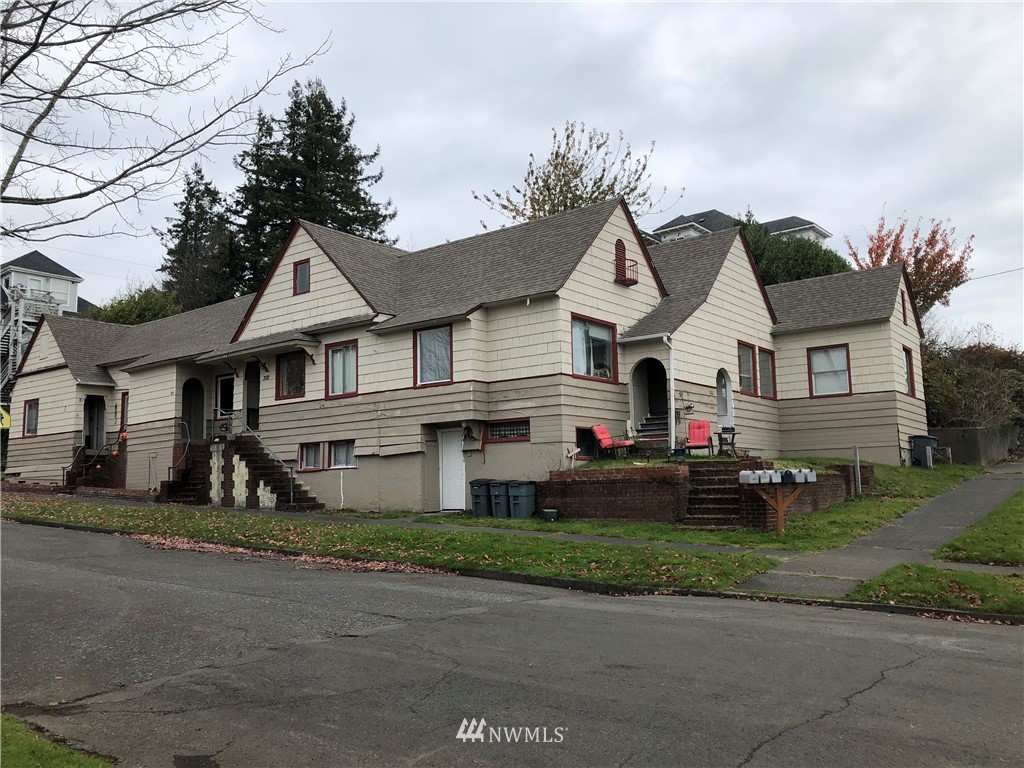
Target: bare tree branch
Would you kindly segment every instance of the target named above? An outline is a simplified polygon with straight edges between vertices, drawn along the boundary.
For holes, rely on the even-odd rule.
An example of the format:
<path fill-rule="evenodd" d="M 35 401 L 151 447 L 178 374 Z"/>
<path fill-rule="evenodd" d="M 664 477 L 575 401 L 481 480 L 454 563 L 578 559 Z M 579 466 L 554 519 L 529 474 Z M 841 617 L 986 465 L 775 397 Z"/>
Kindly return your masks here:
<path fill-rule="evenodd" d="M 113 207 L 127 223 L 131 219 L 121 207 L 157 198 L 165 188 L 177 181 L 184 160 L 210 147 L 235 143 L 250 137 L 256 102 L 277 80 L 306 65 L 329 48 L 327 41 L 302 59 L 282 58 L 265 76 L 240 93 L 174 117 L 168 98 L 187 96 L 190 101 L 214 84 L 229 59 L 229 35 L 252 23 L 270 30 L 266 21 L 251 10 L 247 0 L 155 0 L 126 4 L 108 0 L 12 0 L 2 13 L 0 80 L 3 100 L 4 166 L 0 179 L 0 201 L 5 209 L 0 234 L 5 240 L 42 241 L 65 235 L 94 236 L 95 232 L 64 231 L 67 227 L 86 223 L 93 215 Z"/>

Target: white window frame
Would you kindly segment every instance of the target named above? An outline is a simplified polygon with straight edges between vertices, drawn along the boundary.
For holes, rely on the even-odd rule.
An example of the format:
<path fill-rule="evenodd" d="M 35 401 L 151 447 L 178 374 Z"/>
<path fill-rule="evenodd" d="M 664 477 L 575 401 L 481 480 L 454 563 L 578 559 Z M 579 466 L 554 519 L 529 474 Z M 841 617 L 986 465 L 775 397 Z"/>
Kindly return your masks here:
<path fill-rule="evenodd" d="M 416 386 L 433 385 L 453 382 L 453 330 L 451 325 L 445 325 L 436 327 L 417 330 L 415 336 L 417 358 L 416 365 Z M 424 348 L 424 337 L 437 337 L 443 334 L 447 349 L 447 375 L 429 378 L 424 376 Z M 432 361 L 441 362 L 442 358 L 436 355 L 436 350 L 428 355 Z M 436 341 L 431 343 L 436 345 Z"/>
<path fill-rule="evenodd" d="M 221 396 L 221 382 L 225 380 L 230 380 L 232 389 L 232 406 L 234 403 L 234 374 L 226 374 L 224 375 L 219 375 L 215 377 L 215 406 L 217 418 L 228 418 L 234 412 L 235 408 L 224 409 Z"/>
<path fill-rule="evenodd" d="M 336 440 L 330 442 L 328 446 L 328 468 L 334 469 L 357 468 L 354 450 L 355 440 Z M 335 463 L 335 446 L 349 446 L 348 451 L 350 460 L 344 463 Z"/>
<path fill-rule="evenodd" d="M 329 345 L 327 353 L 327 397 L 333 398 L 354 395 L 358 393 L 358 342 L 353 340 Z M 352 362 L 353 368 L 351 379 L 352 389 L 347 388 L 345 383 L 346 377 L 346 371 L 343 366 L 341 378 L 341 385 L 340 390 L 336 391 L 333 361 L 336 353 L 341 354 L 344 362 L 344 351 L 350 348 L 353 350 Z"/>
<path fill-rule="evenodd" d="M 808 349 L 808 356 L 809 376 L 812 396 L 818 397 L 841 396 L 852 394 L 849 347 L 843 344 Z M 823 389 L 819 387 L 819 378 L 824 381 L 827 376 L 834 376 L 840 372 L 844 374 L 842 378 L 843 384 L 842 389 Z M 844 367 L 823 367 L 832 363 L 830 352 L 841 351 L 845 362 Z M 816 367 L 816 359 L 819 363 Z"/>

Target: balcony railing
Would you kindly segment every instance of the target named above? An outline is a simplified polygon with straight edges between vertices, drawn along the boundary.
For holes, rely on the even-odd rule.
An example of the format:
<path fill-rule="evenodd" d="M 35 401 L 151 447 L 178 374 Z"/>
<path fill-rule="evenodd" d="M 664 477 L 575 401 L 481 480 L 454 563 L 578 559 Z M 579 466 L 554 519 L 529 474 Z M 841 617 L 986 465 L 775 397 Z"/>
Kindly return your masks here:
<path fill-rule="evenodd" d="M 638 284 L 638 263 L 636 260 L 626 259 L 624 263 L 620 263 L 619 267 L 616 271 L 616 277 L 615 282 L 622 285 L 629 286 Z"/>

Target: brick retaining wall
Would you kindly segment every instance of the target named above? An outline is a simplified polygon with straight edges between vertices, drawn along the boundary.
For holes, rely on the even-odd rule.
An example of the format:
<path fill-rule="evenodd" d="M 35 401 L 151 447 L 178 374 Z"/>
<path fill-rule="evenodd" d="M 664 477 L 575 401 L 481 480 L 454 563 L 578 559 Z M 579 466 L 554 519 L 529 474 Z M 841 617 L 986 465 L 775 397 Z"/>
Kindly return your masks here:
<path fill-rule="evenodd" d="M 686 516 L 689 490 L 689 471 L 686 465 L 673 466 L 624 468 L 582 471 L 551 471 L 549 480 L 536 483 L 538 509 L 553 508 L 558 510 L 560 517 L 571 519 L 597 519 L 666 522 L 673 522 Z"/>

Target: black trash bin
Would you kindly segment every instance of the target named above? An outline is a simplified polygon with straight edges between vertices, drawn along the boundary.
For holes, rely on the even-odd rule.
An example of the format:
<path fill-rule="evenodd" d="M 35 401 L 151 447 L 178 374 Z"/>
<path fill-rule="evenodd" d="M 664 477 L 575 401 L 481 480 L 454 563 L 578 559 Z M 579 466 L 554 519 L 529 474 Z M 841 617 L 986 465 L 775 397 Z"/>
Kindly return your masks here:
<path fill-rule="evenodd" d="M 536 510 L 536 486 L 534 482 L 508 482 L 508 494 L 511 517 L 521 519 L 531 518 Z"/>
<path fill-rule="evenodd" d="M 915 466 L 931 466 L 933 462 L 929 462 L 928 449 L 934 449 L 938 447 L 939 442 L 938 438 L 926 435 L 913 435 L 908 438 L 910 443 L 912 463 Z"/>
<path fill-rule="evenodd" d="M 508 484 L 506 481 L 492 481 L 489 486 L 492 515 L 496 518 L 509 518 L 509 507 Z"/>
<path fill-rule="evenodd" d="M 490 487 L 491 479 L 478 479 L 470 482 L 473 516 L 476 517 L 487 517 L 492 515 L 492 511 L 490 499 Z"/>

